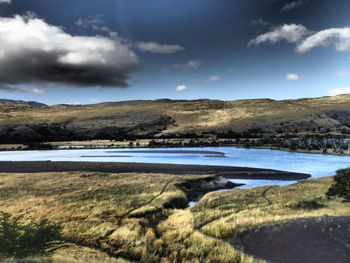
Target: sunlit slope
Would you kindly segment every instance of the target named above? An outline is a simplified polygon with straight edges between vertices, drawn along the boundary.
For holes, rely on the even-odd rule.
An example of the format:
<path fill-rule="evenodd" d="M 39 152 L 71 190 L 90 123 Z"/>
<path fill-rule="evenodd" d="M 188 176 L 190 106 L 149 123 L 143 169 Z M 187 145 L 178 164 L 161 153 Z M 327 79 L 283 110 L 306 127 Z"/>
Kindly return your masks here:
<path fill-rule="evenodd" d="M 341 96 L 278 101 L 269 99 L 226 101 L 210 100 L 180 101 L 167 100 L 112 102 L 89 105 L 26 106 L 22 105 L 0 105 L 0 136 L 1 140 L 11 139 L 16 134 L 18 139 L 25 135 L 32 138 L 55 139 L 69 139 L 69 137 L 80 138 L 96 138 L 129 134 L 158 136 L 163 134 L 210 133 L 219 133 L 229 131 L 242 132 L 252 129 L 260 129 L 265 133 L 284 132 L 300 133 L 305 132 L 326 132 L 347 133 L 350 128 L 350 95 L 339 95 Z"/>

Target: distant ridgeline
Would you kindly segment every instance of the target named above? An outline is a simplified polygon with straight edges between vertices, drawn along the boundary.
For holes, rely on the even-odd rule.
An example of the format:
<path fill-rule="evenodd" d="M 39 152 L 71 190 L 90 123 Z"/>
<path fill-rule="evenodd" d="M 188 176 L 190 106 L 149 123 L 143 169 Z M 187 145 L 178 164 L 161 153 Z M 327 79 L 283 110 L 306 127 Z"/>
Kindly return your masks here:
<path fill-rule="evenodd" d="M 16 100 L 0 99 L 0 105 L 19 105 L 36 106 L 48 106 L 45 104 L 33 101 L 28 101 Z"/>
<path fill-rule="evenodd" d="M 350 138 L 350 95 L 338 95 L 340 96 L 279 101 L 268 99 L 225 101 L 203 99 L 190 101 L 178 100 L 131 101 L 104 103 L 89 105 L 63 105 L 47 106 L 43 103 L 5 100 L 0 100 L 0 143 L 26 143 L 55 141 L 88 140 L 98 139 L 117 140 L 154 139 L 151 144 L 161 146 L 170 142 L 158 139 L 177 138 L 191 138 L 191 145 L 211 145 L 234 144 L 250 146 L 263 146 L 270 145 L 283 148 L 313 150 L 326 150 L 330 148 L 337 152 L 348 151 L 348 138 Z"/>

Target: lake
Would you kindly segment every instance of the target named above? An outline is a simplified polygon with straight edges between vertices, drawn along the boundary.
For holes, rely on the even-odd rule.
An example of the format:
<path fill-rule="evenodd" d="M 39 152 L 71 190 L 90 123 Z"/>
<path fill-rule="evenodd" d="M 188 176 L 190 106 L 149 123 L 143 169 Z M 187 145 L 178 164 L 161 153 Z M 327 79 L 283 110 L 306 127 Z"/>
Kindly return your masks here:
<path fill-rule="evenodd" d="M 10 151 L 0 152 L 0 161 L 75 161 L 108 162 L 127 162 L 150 163 L 186 164 L 236 166 L 273 169 L 293 172 L 306 173 L 310 174 L 315 178 L 334 175 L 336 170 L 350 167 L 350 156 L 344 156 L 317 154 L 313 154 L 290 152 L 276 150 L 229 147 L 197 147 L 195 148 L 164 148 L 110 149 L 85 149 L 63 150 Z M 249 187 L 265 185 L 284 185 L 294 183 L 293 181 L 259 180 L 239 180 L 235 179 L 234 182 L 247 184 L 243 187 Z"/>

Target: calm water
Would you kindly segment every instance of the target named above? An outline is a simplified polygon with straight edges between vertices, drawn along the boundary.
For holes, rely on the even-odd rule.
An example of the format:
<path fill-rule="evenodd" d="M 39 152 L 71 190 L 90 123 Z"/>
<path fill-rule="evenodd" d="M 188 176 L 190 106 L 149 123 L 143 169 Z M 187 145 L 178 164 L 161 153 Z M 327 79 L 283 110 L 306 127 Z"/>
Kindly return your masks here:
<path fill-rule="evenodd" d="M 261 149 L 252 149 L 229 147 L 201 147 L 199 148 L 170 148 L 170 153 L 159 152 L 157 153 L 147 151 L 164 151 L 168 150 L 164 148 L 140 149 L 135 149 L 134 151 L 145 151 L 140 153 L 134 152 L 132 149 L 87 149 L 65 150 L 33 151 L 22 151 L 0 152 L 0 161 L 42 161 L 46 160 L 57 161 L 82 161 L 105 162 L 128 162 L 151 163 L 186 164 L 237 166 L 274 169 L 294 172 L 298 172 L 311 174 L 314 178 L 334 175 L 337 169 L 350 167 L 350 156 L 341 156 L 316 154 L 294 153 L 275 150 Z M 284 185 L 289 184 L 294 182 L 262 180 L 234 180 L 234 182 L 246 183 L 246 187 L 265 185 L 271 184 Z M 188 152 L 190 153 L 176 153 L 175 150 L 182 151 L 213 151 L 225 153 L 225 157 L 215 154 Z"/>

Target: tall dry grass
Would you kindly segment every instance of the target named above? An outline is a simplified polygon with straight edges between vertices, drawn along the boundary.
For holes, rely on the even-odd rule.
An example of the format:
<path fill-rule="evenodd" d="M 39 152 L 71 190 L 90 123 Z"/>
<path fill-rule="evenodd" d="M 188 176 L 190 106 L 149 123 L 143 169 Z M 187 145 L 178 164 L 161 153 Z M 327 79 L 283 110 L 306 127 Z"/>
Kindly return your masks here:
<path fill-rule="evenodd" d="M 186 202 L 186 196 L 175 185 L 194 176 L 177 176 L 162 174 L 112 174 L 84 172 L 62 173 L 17 174 L 0 174 L 0 206 L 2 211 L 16 215 L 23 215 L 27 218 L 46 218 L 53 222 L 61 224 L 66 242 L 49 259 L 56 263 L 135 262 L 160 262 L 164 263 L 177 262 L 235 262 L 254 263 L 263 262 L 244 254 L 240 246 L 239 235 L 247 230 L 291 220 L 308 217 L 339 216 L 350 215 L 350 204 L 335 200 L 327 200 L 324 195 L 332 182 L 331 178 L 310 180 L 294 185 L 283 187 L 268 186 L 250 189 L 239 189 L 213 192 L 205 195 L 197 205 L 186 209 L 179 209 L 169 206 L 174 200 Z"/>

